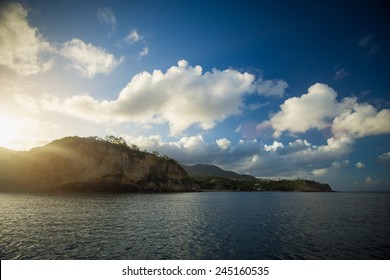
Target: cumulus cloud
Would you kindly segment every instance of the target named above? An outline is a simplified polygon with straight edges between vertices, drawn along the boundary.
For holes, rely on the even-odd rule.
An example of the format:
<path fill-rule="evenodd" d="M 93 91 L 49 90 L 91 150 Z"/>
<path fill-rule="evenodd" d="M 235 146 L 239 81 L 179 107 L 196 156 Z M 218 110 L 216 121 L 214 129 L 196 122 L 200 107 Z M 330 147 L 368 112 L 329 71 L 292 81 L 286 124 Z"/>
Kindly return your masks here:
<path fill-rule="evenodd" d="M 365 103 L 361 104 L 357 103 L 356 98 L 346 98 L 344 101 L 344 110 L 333 120 L 332 127 L 332 131 L 335 136 L 346 135 L 352 138 L 359 138 L 367 136 L 390 133 L 390 109 L 384 109 L 378 112 L 372 105 Z"/>
<path fill-rule="evenodd" d="M 201 135 L 191 136 L 186 136 L 181 138 L 176 141 L 166 142 L 163 141 L 160 135 L 143 136 L 139 136 L 135 137 L 133 136 L 125 135 L 123 136 L 128 144 L 136 144 L 139 148 L 148 150 L 149 151 L 157 151 L 161 154 L 170 156 L 170 157 L 174 158 L 180 162 L 186 164 L 194 164 L 198 163 L 207 162 L 211 163 L 210 161 L 214 157 L 211 155 L 217 155 L 220 151 L 217 146 L 209 143 L 206 143 L 204 139 Z"/>
<path fill-rule="evenodd" d="M 118 59 L 114 57 L 114 55 L 109 53 L 103 49 L 84 42 L 81 39 L 75 38 L 71 40 L 64 43 L 60 53 L 72 62 L 72 67 L 76 69 L 83 75 L 89 78 L 93 78 L 96 74 L 101 73 L 108 74 L 121 63 L 124 61 L 124 56 Z"/>
<path fill-rule="evenodd" d="M 298 139 L 293 142 L 289 142 L 288 145 L 284 145 L 280 142 L 274 141 L 273 145 L 273 149 L 271 149 L 266 145 L 264 146 L 265 150 L 274 150 L 274 151 L 278 150 L 278 154 L 282 155 L 287 154 L 294 153 L 305 150 L 310 149 L 312 145 L 306 140 L 304 139 Z"/>
<path fill-rule="evenodd" d="M 283 148 L 284 146 L 283 144 L 277 141 L 274 141 L 272 145 L 264 145 L 264 150 L 267 151 L 277 151 L 279 148 Z"/>
<path fill-rule="evenodd" d="M 204 72 L 201 66 L 191 66 L 186 60 L 180 60 L 177 65 L 169 68 L 165 73 L 160 70 L 155 70 L 151 73 L 143 72 L 136 75 L 130 81 L 122 90 L 116 100 L 107 100 L 99 101 L 88 95 L 78 95 L 64 99 L 49 97 L 42 101 L 46 108 L 98 122 L 112 121 L 119 122 L 134 122 L 148 124 L 154 124 L 169 123 L 171 135 L 176 135 L 193 125 L 197 125 L 202 129 L 206 130 L 214 127 L 215 123 L 223 120 L 230 116 L 240 114 L 244 106 L 243 101 L 246 94 L 255 93 L 259 84 L 254 75 L 247 73 L 242 73 L 234 69 L 220 70 L 214 69 L 209 72 Z"/>
<path fill-rule="evenodd" d="M 337 93 L 327 85 L 321 84 L 315 84 L 308 89 L 308 93 L 301 96 L 287 99 L 280 107 L 280 111 L 271 117 L 269 121 L 265 121 L 260 125 L 274 128 L 274 137 L 279 137 L 286 131 L 296 136 L 311 130 L 320 130 L 327 129 L 332 134 L 327 140 L 326 144 L 318 146 L 310 144 L 307 140 L 300 139 L 286 144 L 276 141 L 271 145 L 264 145 L 264 150 L 269 154 L 257 154 L 247 159 L 243 165 L 243 169 L 258 173 L 288 175 L 293 173 L 305 175 L 310 174 L 317 177 L 330 177 L 335 175 L 335 170 L 339 170 L 349 164 L 344 159 L 352 150 L 356 139 L 368 136 L 390 133 L 390 109 L 379 110 L 367 103 L 359 103 L 356 98 L 345 98 L 340 101 L 337 100 Z M 361 168 L 365 166 L 362 162 L 357 162 L 354 167 Z"/>
<path fill-rule="evenodd" d="M 269 123 L 274 130 L 274 137 L 280 137 L 283 132 L 288 131 L 294 134 L 303 133 L 311 129 L 315 129 L 320 130 L 326 128 L 331 128 L 334 141 L 340 141 L 344 138 L 354 139 L 371 135 L 390 133 L 390 109 L 384 109 L 378 112 L 372 105 L 365 103 L 358 103 L 356 98 L 345 98 L 340 102 L 336 99 L 337 94 L 333 89 L 326 85 L 317 83 L 308 89 L 308 93 L 298 97 L 289 98 L 280 106 L 281 110 L 270 119 Z"/>
<path fill-rule="evenodd" d="M 216 140 L 216 143 L 221 150 L 225 150 L 229 149 L 230 145 L 231 145 L 231 141 L 225 138 L 220 139 Z"/>
<path fill-rule="evenodd" d="M 111 30 L 115 30 L 116 24 L 116 17 L 112 10 L 110 8 L 104 7 L 102 7 L 98 9 L 98 17 L 100 22 L 108 25 L 113 29 Z"/>
<path fill-rule="evenodd" d="M 323 177 L 327 175 L 328 173 L 328 169 L 326 168 L 322 168 L 320 169 L 316 169 L 312 171 L 312 174 L 317 177 Z"/>
<path fill-rule="evenodd" d="M 157 150 L 160 154 L 164 154 L 176 159 L 180 162 L 186 164 L 207 163 L 212 164 L 216 164 L 227 169 L 233 169 L 236 167 L 235 163 L 235 159 L 239 160 L 248 156 L 258 153 L 261 146 L 255 141 L 240 141 L 234 145 L 232 143 L 229 139 L 224 138 L 209 142 L 206 142 L 201 135 L 180 137 L 177 141 L 165 142 L 162 139 L 160 135 L 142 136 L 133 137 L 135 136 L 123 135 L 128 144 L 135 144 L 142 149 L 145 149 L 149 151 Z"/>
<path fill-rule="evenodd" d="M 52 59 L 43 57 L 54 50 L 51 46 L 43 37 L 39 32 L 37 28 L 30 26 L 27 20 L 28 11 L 19 4 L 15 3 L 2 6 L 0 13 L 0 65 L 3 65 L 15 71 L 20 75 L 29 75 L 44 72 L 51 68 L 53 63 Z"/>
<path fill-rule="evenodd" d="M 242 172 L 247 172 L 262 177 L 299 177 L 303 178 L 316 177 L 322 177 L 328 174 L 332 171 L 342 168 L 344 165 L 340 163 L 349 151 L 349 148 L 344 146 L 329 146 L 329 144 L 320 146 L 313 145 L 304 140 L 299 139 L 296 141 L 285 144 L 278 142 L 263 147 L 259 147 L 259 152 L 242 158 L 236 163 L 239 165 L 236 169 Z M 291 146 L 300 147 L 292 150 Z"/>
<path fill-rule="evenodd" d="M 308 93 L 304 94 L 300 97 L 289 98 L 280 106 L 281 110 L 270 119 L 270 125 L 275 129 L 274 136 L 278 137 L 285 131 L 289 131 L 293 133 L 303 133 L 310 129 L 323 129 L 330 126 L 329 120 L 337 115 L 339 112 L 336 99 L 337 93 L 327 85 L 318 83 L 308 88 Z"/>

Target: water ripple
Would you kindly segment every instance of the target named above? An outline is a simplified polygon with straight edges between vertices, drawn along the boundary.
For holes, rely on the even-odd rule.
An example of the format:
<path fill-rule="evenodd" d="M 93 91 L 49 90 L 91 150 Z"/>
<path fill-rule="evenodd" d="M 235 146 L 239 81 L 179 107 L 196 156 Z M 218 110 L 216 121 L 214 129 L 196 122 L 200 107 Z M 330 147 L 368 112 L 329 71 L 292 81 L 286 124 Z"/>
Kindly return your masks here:
<path fill-rule="evenodd" d="M 390 194 L 386 193 L 186 193 L 183 194 L 158 194 L 84 195 L 40 195 L 0 194 L 0 205 L 2 212 L 0 219 L 0 259 L 390 259 L 390 215 Z"/>

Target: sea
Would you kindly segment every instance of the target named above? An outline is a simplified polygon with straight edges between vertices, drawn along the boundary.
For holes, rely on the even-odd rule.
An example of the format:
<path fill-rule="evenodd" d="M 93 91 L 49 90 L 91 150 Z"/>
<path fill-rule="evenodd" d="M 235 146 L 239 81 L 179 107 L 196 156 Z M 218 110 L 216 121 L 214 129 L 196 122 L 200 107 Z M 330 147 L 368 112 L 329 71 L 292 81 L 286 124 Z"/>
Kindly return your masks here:
<path fill-rule="evenodd" d="M 0 259 L 68 259 L 161 260 L 165 259 L 194 260 L 236 259 L 240 260 L 257 259 L 265 260 L 284 259 L 329 259 L 333 260 L 378 259 L 390 259 L 390 193 L 336 192 L 326 193 L 274 192 L 201 192 L 195 193 L 141 194 L 20 194 L 0 193 Z"/>

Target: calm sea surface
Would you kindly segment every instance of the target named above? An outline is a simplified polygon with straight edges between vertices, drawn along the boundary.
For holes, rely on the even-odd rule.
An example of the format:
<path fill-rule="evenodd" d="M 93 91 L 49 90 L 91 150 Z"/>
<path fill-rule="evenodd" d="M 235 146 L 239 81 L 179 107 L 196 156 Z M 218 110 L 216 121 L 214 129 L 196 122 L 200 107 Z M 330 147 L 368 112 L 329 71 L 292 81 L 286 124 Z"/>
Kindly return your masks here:
<path fill-rule="evenodd" d="M 390 193 L 301 193 L 267 192 L 246 193 L 234 192 L 203 193 L 157 194 L 144 194 L 44 195 L 0 194 L 0 259 L 390 259 Z"/>

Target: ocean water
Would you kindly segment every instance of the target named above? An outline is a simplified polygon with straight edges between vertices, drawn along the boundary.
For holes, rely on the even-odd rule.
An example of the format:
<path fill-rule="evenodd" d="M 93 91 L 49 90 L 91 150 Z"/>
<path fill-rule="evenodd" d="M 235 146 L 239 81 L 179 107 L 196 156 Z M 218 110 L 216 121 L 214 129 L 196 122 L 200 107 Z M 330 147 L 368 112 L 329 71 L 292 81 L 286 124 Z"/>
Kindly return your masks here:
<path fill-rule="evenodd" d="M 298 193 L 276 192 L 206 192 L 200 193 L 155 194 L 94 194 L 42 195 L 8 194 L 0 193 L 0 259 L 390 259 L 390 193 Z"/>

